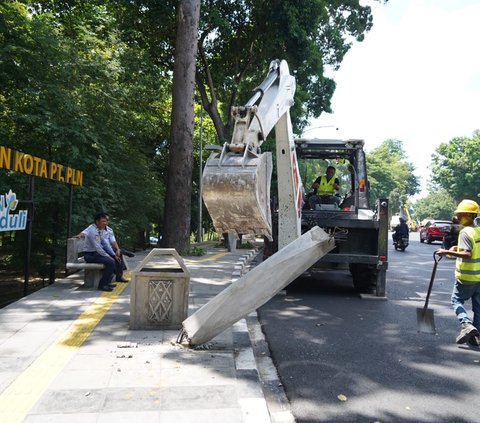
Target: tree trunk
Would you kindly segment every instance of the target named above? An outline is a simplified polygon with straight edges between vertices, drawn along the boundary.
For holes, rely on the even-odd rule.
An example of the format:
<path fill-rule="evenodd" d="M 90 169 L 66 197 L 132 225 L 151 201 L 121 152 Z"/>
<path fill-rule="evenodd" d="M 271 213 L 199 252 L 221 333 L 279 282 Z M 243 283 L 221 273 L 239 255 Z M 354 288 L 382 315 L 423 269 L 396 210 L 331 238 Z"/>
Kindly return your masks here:
<path fill-rule="evenodd" d="M 181 0 L 178 5 L 177 16 L 177 32 L 175 48 L 175 61 L 173 73 L 171 128 L 171 139 L 164 220 L 162 238 L 162 246 L 176 249 L 181 255 L 189 250 L 190 244 L 191 197 L 192 185 L 193 151 L 194 107 L 195 71 L 200 4 L 200 0 Z"/>

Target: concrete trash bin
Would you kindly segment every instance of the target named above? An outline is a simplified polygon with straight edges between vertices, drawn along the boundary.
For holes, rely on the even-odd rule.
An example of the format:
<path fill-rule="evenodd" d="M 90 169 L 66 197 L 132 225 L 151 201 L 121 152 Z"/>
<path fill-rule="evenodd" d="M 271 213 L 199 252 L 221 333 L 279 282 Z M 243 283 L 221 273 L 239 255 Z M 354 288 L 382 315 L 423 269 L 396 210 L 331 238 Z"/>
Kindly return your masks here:
<path fill-rule="evenodd" d="M 130 320 L 130 329 L 138 330 L 151 329 L 179 329 L 186 318 L 188 313 L 188 300 L 190 275 L 181 257 L 175 249 L 154 248 L 145 258 L 131 273 Z"/>

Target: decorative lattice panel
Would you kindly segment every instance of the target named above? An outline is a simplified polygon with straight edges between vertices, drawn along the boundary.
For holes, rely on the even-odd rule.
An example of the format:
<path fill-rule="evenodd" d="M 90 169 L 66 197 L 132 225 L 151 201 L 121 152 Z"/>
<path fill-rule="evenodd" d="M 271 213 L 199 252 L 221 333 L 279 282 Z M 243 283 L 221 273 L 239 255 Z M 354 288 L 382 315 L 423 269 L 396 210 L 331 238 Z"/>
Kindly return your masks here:
<path fill-rule="evenodd" d="M 157 323 L 161 322 L 170 321 L 172 316 L 173 298 L 173 281 L 169 280 L 150 280 L 148 288 L 148 310 L 147 319 L 151 322 Z"/>

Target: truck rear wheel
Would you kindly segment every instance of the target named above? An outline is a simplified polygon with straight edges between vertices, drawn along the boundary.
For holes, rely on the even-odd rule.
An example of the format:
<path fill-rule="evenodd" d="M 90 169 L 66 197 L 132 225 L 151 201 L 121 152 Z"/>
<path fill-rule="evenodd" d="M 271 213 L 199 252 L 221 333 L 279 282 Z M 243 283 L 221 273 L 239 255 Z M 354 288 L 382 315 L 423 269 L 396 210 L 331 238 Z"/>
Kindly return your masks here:
<path fill-rule="evenodd" d="M 368 266 L 367 264 L 354 263 L 349 266 L 352 277 L 354 287 L 358 292 L 363 293 L 375 293 L 376 289 L 377 277 L 377 269 Z"/>

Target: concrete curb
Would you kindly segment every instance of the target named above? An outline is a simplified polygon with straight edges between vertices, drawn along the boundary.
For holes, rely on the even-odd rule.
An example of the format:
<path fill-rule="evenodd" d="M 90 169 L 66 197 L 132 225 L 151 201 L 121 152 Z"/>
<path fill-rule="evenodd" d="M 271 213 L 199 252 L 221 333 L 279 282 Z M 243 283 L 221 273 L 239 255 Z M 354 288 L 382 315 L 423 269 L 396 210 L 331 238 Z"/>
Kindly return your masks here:
<path fill-rule="evenodd" d="M 246 319 L 241 320 L 235 324 L 233 330 L 235 335 L 241 333 L 248 336 L 248 343 L 244 343 L 245 346 L 239 349 L 236 355 L 236 362 L 237 372 L 248 371 L 251 377 L 255 379 L 262 389 L 262 396 L 270 417 L 265 421 L 273 423 L 295 423 L 295 419 L 290 409 L 290 405 L 280 380 L 275 366 L 271 358 L 268 344 L 265 338 L 259 321 L 257 312 L 255 311 L 248 315 Z M 232 273 L 232 283 L 251 269 L 253 260 L 259 252 L 255 248 L 239 258 Z M 253 420 L 248 420 L 256 423 L 264 421 L 259 413 Z M 261 401 L 258 401 L 258 405 L 253 409 L 261 411 Z M 252 404 L 250 403 L 248 408 L 252 409 Z"/>
<path fill-rule="evenodd" d="M 245 423 L 270 423 L 271 421 L 267 404 L 263 394 L 262 384 L 257 367 L 250 340 L 248 327 L 245 319 L 241 319 L 232 327 L 235 348 L 234 352 L 235 358 L 235 365 L 238 383 L 240 383 L 239 396 Z M 249 270 L 247 268 L 249 261 L 254 257 L 255 249 L 238 258 L 234 266 L 231 281 L 233 283 L 245 273 Z"/>
<path fill-rule="evenodd" d="M 234 343 L 235 345 L 234 354 L 237 382 L 237 390 L 244 420 L 244 422 L 251 423 L 271 423 L 268 406 L 263 393 L 262 386 L 250 342 L 247 325 L 244 318 L 234 325 L 233 330 Z"/>
<path fill-rule="evenodd" d="M 270 355 L 270 350 L 262 330 L 258 317 L 257 312 L 253 312 L 248 316 L 247 323 L 249 330 L 249 334 L 253 352 L 256 361 L 256 365 L 262 385 L 263 394 L 269 411 L 270 417 L 272 423 L 295 423 L 295 419 L 291 411 L 290 404 L 278 375 L 276 368 Z"/>
<path fill-rule="evenodd" d="M 238 258 L 236 263 L 234 264 L 234 268 L 232 274 L 232 282 L 233 282 L 248 272 L 248 268 L 249 264 L 258 252 L 256 249 L 251 249 L 253 250 L 250 250 L 246 253 Z"/>

